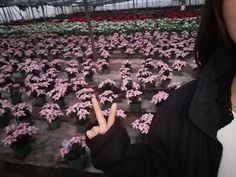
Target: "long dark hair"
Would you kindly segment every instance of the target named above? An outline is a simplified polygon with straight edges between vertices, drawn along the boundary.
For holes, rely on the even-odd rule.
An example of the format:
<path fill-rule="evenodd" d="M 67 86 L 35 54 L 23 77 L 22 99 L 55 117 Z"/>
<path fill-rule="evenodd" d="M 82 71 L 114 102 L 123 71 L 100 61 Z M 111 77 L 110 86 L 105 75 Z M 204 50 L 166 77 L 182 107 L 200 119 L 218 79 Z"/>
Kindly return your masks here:
<path fill-rule="evenodd" d="M 202 10 L 202 16 L 200 25 L 195 45 L 195 61 L 201 71 L 207 62 L 209 57 L 218 49 L 224 47 L 230 48 L 233 46 L 233 42 L 228 33 L 226 27 L 223 17 L 222 10 L 222 4 L 223 0 L 206 0 Z"/>

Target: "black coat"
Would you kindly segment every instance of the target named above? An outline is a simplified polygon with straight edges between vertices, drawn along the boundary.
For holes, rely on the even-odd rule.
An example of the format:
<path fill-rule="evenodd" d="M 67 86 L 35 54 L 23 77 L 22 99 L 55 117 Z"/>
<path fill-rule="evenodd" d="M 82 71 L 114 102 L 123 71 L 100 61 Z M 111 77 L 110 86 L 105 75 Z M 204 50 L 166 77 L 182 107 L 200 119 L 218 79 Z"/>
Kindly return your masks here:
<path fill-rule="evenodd" d="M 221 158 L 222 150 L 222 144 L 216 139 L 217 132 L 220 128 L 230 123 L 233 118 L 231 111 L 231 103 L 230 98 L 232 81 L 235 71 L 235 66 L 236 56 L 233 52 L 222 49 L 215 53 L 209 60 L 198 79 L 190 82 L 178 89 L 172 92 L 153 120 L 147 137 L 148 143 L 139 143 L 131 144 L 130 139 L 125 128 L 116 122 L 105 135 L 99 135 L 90 140 L 86 140 L 91 152 L 92 160 L 95 167 L 103 171 L 111 176 L 124 177 L 205 177 L 217 177 L 217 174 Z"/>

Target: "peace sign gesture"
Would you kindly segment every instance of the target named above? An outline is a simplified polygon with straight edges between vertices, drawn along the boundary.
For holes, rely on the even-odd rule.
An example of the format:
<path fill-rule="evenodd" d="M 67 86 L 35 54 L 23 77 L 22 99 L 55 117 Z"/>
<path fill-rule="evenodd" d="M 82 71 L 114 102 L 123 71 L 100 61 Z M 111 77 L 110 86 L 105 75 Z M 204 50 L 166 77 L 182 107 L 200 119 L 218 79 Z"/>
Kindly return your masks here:
<path fill-rule="evenodd" d="M 92 99 L 92 104 L 96 115 L 96 119 L 98 120 L 99 125 L 97 126 L 92 127 L 91 129 L 86 132 L 87 137 L 90 139 L 91 139 L 96 136 L 101 134 L 102 135 L 106 133 L 114 123 L 115 121 L 116 111 L 117 107 L 116 103 L 113 103 L 111 107 L 110 113 L 107 122 L 103 115 L 101 109 L 97 100 L 94 96 Z"/>

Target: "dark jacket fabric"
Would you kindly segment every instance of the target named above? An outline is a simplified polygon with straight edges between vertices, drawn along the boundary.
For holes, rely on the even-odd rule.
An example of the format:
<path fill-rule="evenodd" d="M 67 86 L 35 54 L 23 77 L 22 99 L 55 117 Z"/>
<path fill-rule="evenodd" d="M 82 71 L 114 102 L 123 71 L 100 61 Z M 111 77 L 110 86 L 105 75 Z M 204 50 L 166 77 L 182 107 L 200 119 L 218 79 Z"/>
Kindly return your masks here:
<path fill-rule="evenodd" d="M 231 90 L 231 85 L 235 72 L 236 65 L 235 64 L 236 60 L 235 53 L 225 49 L 221 49 L 213 54 L 197 79 L 188 83 L 180 88 L 172 92 L 166 101 L 157 112 L 152 122 L 147 138 L 147 143 L 137 143 L 131 144 L 129 136 L 125 128 L 117 122 L 103 135 L 98 135 L 90 140 L 86 139 L 87 144 L 91 151 L 91 155 L 93 164 L 96 168 L 100 169 L 112 177 L 217 177 L 218 170 L 222 154 L 222 146 L 216 137 L 218 130 L 232 121 L 231 104 L 230 98 Z"/>

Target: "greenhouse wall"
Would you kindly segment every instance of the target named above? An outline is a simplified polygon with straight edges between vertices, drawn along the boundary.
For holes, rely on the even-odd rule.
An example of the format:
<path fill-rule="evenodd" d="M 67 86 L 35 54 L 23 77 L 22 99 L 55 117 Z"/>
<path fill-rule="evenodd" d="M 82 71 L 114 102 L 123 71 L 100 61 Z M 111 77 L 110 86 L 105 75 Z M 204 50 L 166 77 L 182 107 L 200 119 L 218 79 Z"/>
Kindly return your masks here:
<path fill-rule="evenodd" d="M 179 0 L 129 0 L 131 1 L 123 2 L 119 2 L 112 4 L 106 4 L 101 6 L 97 6 L 93 10 L 98 12 L 101 11 L 120 10 L 124 10 L 138 8 L 152 8 L 165 7 L 178 6 L 179 4 Z M 3 11 L 3 8 L 0 8 L 0 23 L 3 23 L 7 21 L 18 20 L 28 20 L 34 18 L 40 18 L 44 17 L 42 7 L 38 6 L 37 8 L 35 7 L 31 8 L 27 8 L 24 10 L 22 10 L 16 6 L 12 6 L 10 7 L 5 7 Z M 58 7 L 50 6 L 47 5 L 43 6 L 46 18 L 47 17 L 55 17 L 56 15 L 65 14 L 69 14 L 78 13 L 82 11 L 83 11 L 83 7 L 79 6 L 76 4 L 72 4 L 69 6 L 62 6 Z M 186 0 L 186 5 L 190 5 L 192 6 L 197 5 L 201 5 L 203 4 L 205 0 Z M 4 13 L 5 10 L 5 15 Z"/>

